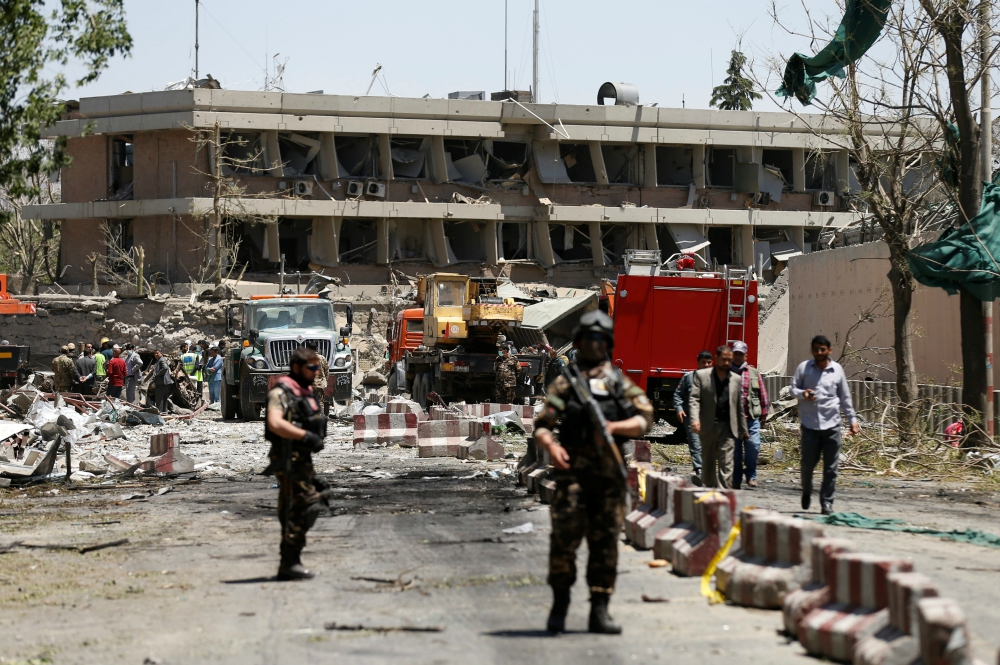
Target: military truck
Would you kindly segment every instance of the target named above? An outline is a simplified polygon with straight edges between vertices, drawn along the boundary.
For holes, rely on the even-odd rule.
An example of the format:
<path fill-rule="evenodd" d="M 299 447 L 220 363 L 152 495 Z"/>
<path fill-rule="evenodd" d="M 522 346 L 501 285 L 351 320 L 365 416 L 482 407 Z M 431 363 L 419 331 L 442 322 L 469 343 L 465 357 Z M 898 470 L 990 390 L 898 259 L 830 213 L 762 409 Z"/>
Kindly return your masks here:
<path fill-rule="evenodd" d="M 223 417 L 229 419 L 237 417 L 250 421 L 260 419 L 268 390 L 274 386 L 278 377 L 288 373 L 290 358 L 295 349 L 311 341 L 316 343 L 320 354 L 327 358 L 331 376 L 325 395 L 338 401 L 349 401 L 351 397 L 354 361 L 350 344 L 350 336 L 353 324 L 353 309 L 351 303 L 330 301 L 315 295 L 252 296 L 241 303 L 227 307 L 227 326 L 232 343 L 224 352 L 221 407 Z M 346 312 L 346 326 L 337 329 L 335 307 L 342 307 Z"/>

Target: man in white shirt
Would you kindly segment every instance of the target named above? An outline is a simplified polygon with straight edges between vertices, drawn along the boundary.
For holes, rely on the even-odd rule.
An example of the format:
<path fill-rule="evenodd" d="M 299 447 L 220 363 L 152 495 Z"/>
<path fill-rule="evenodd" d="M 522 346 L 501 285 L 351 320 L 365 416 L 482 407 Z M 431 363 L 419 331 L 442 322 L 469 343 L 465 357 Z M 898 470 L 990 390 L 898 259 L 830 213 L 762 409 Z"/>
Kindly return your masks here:
<path fill-rule="evenodd" d="M 823 477 L 820 492 L 821 508 L 824 515 L 832 514 L 836 479 L 838 474 L 839 459 L 842 442 L 842 426 L 841 409 L 850 421 L 850 435 L 857 434 L 861 429 L 852 403 L 845 373 L 838 363 L 830 359 L 831 343 L 825 336 L 817 335 L 811 342 L 813 360 L 803 361 L 796 370 L 790 391 L 799 401 L 799 412 L 801 424 L 801 464 L 802 508 L 807 511 L 811 505 L 812 479 L 814 470 L 821 457 L 823 461 Z"/>

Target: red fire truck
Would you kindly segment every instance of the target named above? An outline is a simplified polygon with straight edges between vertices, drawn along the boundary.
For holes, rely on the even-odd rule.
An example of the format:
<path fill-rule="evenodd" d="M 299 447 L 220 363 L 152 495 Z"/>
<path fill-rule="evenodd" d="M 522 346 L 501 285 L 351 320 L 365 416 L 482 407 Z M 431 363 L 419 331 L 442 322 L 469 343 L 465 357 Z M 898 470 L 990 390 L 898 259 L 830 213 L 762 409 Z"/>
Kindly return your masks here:
<path fill-rule="evenodd" d="M 673 393 L 684 373 L 696 368 L 698 352 L 706 349 L 714 354 L 718 346 L 744 340 L 748 347 L 747 362 L 756 366 L 758 349 L 758 285 L 751 270 L 722 269 L 713 273 L 690 269 L 690 255 L 677 255 L 661 265 L 660 252 L 647 250 L 629 250 L 625 258 L 624 274 L 619 275 L 614 300 L 615 338 L 613 361 L 635 383 L 646 391 L 654 405 L 656 419 L 663 418 L 675 426 L 679 424 L 672 405 Z"/>

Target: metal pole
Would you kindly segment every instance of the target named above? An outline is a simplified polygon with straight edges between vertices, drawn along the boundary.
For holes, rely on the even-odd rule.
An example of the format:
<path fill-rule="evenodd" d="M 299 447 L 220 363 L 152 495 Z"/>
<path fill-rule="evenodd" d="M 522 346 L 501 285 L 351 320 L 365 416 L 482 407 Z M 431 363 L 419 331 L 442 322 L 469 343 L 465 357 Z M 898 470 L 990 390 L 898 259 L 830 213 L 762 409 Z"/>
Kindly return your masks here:
<path fill-rule="evenodd" d="M 532 103 L 540 103 L 539 86 L 539 0 L 535 0 L 533 19 L 533 76 Z"/>
<path fill-rule="evenodd" d="M 983 66 L 981 81 L 981 139 L 982 161 L 982 180 L 989 183 L 992 179 L 992 129 L 990 60 L 991 32 L 991 20 L 990 0 L 981 0 L 980 7 L 981 20 L 980 33 L 980 43 Z M 986 379 L 983 420 L 987 434 L 991 441 L 994 435 L 994 419 L 993 396 L 994 383 L 993 354 L 993 301 L 983 302 L 983 312 L 985 343 Z"/>
<path fill-rule="evenodd" d="M 195 80 L 199 80 L 199 18 L 200 0 L 195 0 L 196 10 L 196 30 L 195 53 Z"/>
<path fill-rule="evenodd" d="M 284 295 L 284 287 L 285 265 L 285 255 L 281 253 L 280 258 L 280 263 L 279 286 L 279 296 Z"/>
<path fill-rule="evenodd" d="M 504 65 L 504 91 L 509 90 L 508 79 L 508 0 L 505 0 L 505 42 Z"/>

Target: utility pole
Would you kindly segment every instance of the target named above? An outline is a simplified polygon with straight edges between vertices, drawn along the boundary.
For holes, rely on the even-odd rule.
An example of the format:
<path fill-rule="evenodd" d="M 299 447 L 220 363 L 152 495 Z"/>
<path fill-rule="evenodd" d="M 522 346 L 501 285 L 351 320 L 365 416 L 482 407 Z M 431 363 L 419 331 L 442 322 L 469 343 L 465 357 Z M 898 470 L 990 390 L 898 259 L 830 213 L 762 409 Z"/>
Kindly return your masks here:
<path fill-rule="evenodd" d="M 533 19 L 533 76 L 532 99 L 532 103 L 540 103 L 539 88 L 539 0 L 535 0 Z"/>
<path fill-rule="evenodd" d="M 509 90 L 508 81 L 508 7 L 508 0 L 505 0 L 505 44 L 504 67 L 504 91 Z"/>
<path fill-rule="evenodd" d="M 989 183 L 992 179 L 992 124 L 990 58 L 991 46 L 991 17 L 990 0 L 980 0 L 980 45 L 983 70 L 981 80 L 981 142 L 982 180 Z M 986 373 L 986 390 L 983 415 L 984 427 L 991 444 L 994 434 L 994 378 L 993 355 L 993 301 L 983 301 L 983 309 Z"/>
<path fill-rule="evenodd" d="M 195 0 L 196 12 L 196 29 L 195 52 L 195 68 L 194 76 L 195 80 L 199 80 L 199 20 L 200 0 Z"/>

